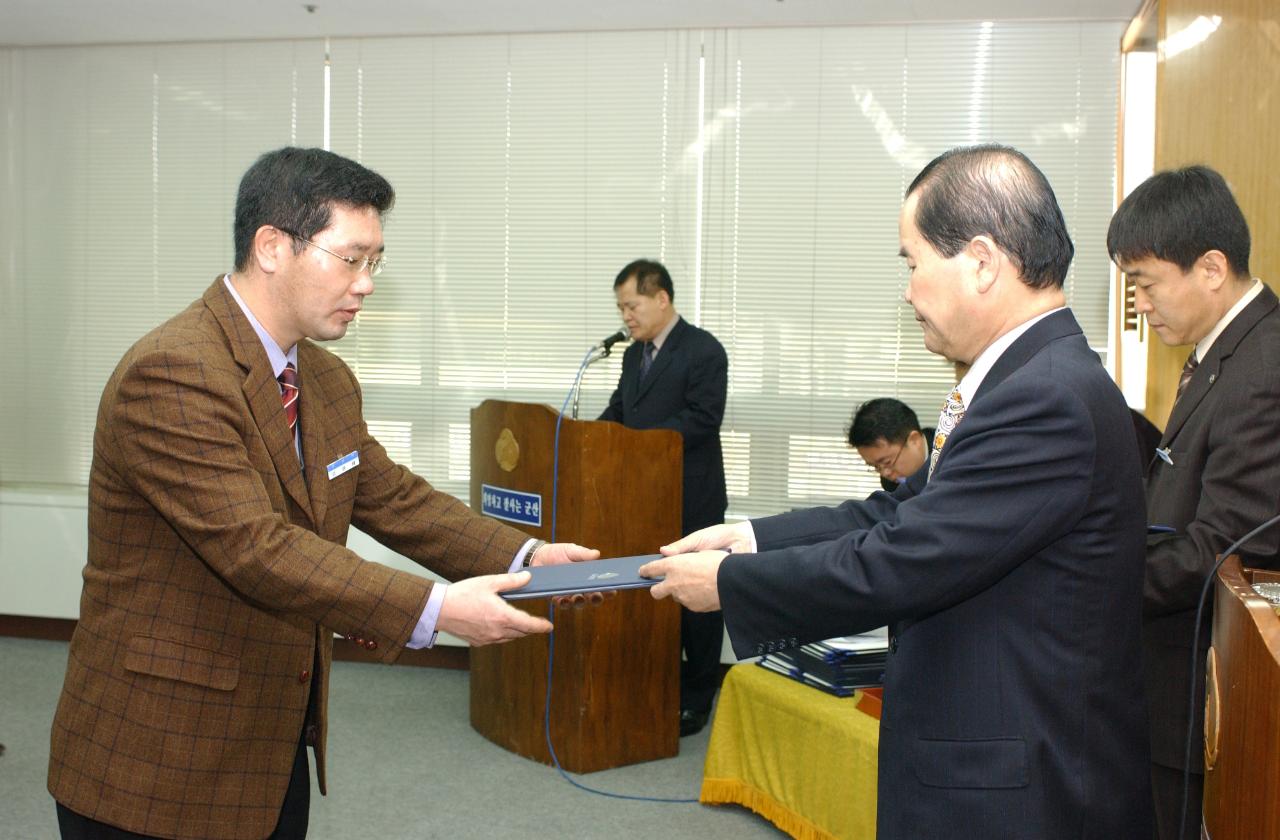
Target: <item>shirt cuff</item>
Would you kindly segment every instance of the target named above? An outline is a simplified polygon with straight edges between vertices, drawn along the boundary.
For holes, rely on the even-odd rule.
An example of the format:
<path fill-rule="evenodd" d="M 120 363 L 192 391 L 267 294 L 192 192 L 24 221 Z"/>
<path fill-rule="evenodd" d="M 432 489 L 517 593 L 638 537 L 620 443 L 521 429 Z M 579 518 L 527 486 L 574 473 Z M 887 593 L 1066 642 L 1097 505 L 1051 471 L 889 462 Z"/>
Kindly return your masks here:
<path fill-rule="evenodd" d="M 433 586 L 425 608 L 410 639 L 406 644 L 406 648 L 413 649 L 429 648 L 434 645 L 438 634 L 436 628 L 440 611 L 448 586 L 446 582 L 437 582 Z"/>
<path fill-rule="evenodd" d="M 524 567 L 524 562 L 527 554 L 534 549 L 539 540 L 531 538 L 524 543 L 516 554 L 514 559 L 508 570 L 509 574 L 521 571 Z"/>
<path fill-rule="evenodd" d="M 750 520 L 744 520 L 743 522 L 749 541 L 749 551 L 746 553 L 758 553 L 758 545 L 752 524 Z"/>

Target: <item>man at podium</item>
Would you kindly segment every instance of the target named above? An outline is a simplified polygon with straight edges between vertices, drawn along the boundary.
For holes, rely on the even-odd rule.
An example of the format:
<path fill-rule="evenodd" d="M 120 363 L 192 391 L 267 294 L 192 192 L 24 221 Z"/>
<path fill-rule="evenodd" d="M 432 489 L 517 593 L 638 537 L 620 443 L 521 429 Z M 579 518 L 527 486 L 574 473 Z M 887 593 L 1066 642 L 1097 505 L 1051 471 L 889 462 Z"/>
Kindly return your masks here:
<path fill-rule="evenodd" d="M 1205 166 L 1155 173 L 1124 200 L 1109 224 L 1108 252 L 1134 285 L 1136 310 L 1165 345 L 1194 345 L 1181 374 L 1171 415 L 1157 450 L 1145 452 L 1148 524 L 1154 526 L 1147 538 L 1143 643 L 1144 665 L 1152 733 L 1152 777 L 1159 837 L 1175 839 L 1180 829 L 1193 637 L 1198 599 L 1217 555 L 1234 540 L 1280 511 L 1280 302 L 1274 292 L 1249 274 L 1250 234 L 1246 221 L 1223 177 Z M 1204 673 L 1199 671 L 1196 680 L 1191 776 L 1186 823 L 1192 835 L 1199 836 L 1203 785 Z M 1240 549 L 1246 566 L 1278 568 L 1280 531 L 1266 531 Z M 1203 663 L 1210 641 L 1212 599 L 1206 608 L 1195 661 Z"/>
<path fill-rule="evenodd" d="M 659 262 L 638 259 L 621 269 L 613 283 L 618 309 L 633 341 L 624 354 L 620 381 L 600 419 L 618 422 L 635 429 L 663 428 L 678 431 L 683 437 L 683 486 L 682 535 L 723 521 L 727 503 L 723 458 L 719 434 L 727 397 L 727 355 L 716 337 L 682 319 L 674 307 L 674 289 L 668 270 Z M 681 610 L 681 637 L 685 658 L 680 671 L 680 735 L 691 735 L 705 727 L 718 686 L 723 627 L 721 612 L 699 613 Z"/>

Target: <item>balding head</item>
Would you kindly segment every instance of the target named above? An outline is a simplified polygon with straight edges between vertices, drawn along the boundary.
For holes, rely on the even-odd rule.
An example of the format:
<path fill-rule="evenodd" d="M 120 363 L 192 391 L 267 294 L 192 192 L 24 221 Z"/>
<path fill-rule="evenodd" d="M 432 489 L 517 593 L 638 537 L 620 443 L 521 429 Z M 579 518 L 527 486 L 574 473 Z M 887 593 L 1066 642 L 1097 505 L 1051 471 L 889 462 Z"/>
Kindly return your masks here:
<path fill-rule="evenodd" d="M 975 236 L 989 236 L 1014 262 L 1024 283 L 1036 289 L 1061 288 L 1075 251 L 1056 198 L 1045 176 L 1027 157 L 1012 148 L 994 145 L 955 148 L 937 157 L 922 170 L 907 190 L 907 196 L 918 194 L 914 220 L 922 236 L 946 259 L 957 255 Z"/>

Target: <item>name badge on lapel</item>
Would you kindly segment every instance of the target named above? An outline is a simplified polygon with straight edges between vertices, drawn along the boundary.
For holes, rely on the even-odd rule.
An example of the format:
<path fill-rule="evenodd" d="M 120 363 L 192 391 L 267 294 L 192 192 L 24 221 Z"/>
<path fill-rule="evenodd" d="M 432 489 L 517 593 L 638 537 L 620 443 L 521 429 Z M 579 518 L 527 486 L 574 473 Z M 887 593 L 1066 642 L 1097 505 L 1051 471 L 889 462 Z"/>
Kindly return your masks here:
<path fill-rule="evenodd" d="M 326 466 L 327 475 L 329 480 L 335 479 L 359 465 L 359 460 L 358 451 L 354 451 L 332 462 Z"/>

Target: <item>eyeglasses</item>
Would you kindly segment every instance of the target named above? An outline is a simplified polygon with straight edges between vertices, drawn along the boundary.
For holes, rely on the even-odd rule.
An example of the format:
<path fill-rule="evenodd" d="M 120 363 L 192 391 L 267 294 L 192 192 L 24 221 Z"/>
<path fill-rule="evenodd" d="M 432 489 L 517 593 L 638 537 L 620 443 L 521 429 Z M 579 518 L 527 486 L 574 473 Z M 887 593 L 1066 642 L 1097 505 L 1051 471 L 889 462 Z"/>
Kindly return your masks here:
<path fill-rule="evenodd" d="M 292 237 L 318 249 L 345 262 L 357 276 L 367 268 L 371 277 L 379 275 L 387 263 L 386 258 L 381 256 L 373 257 L 349 257 L 334 252 L 294 232 L 282 227 L 274 226 L 280 231 Z"/>
<path fill-rule="evenodd" d="M 887 462 L 883 458 L 875 463 L 868 463 L 865 465 L 869 472 L 882 476 L 886 473 L 892 471 L 900 458 L 905 448 L 905 440 Z"/>

